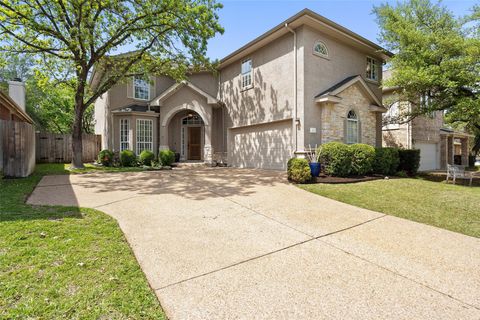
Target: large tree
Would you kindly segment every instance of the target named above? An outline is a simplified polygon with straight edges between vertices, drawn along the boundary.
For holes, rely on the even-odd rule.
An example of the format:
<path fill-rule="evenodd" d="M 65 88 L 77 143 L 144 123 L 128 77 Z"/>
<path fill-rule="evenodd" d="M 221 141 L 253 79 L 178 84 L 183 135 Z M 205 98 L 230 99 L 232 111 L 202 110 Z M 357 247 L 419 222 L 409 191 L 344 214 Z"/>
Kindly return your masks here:
<path fill-rule="evenodd" d="M 383 84 L 389 87 L 396 87 L 401 88 L 398 92 L 397 100 L 408 101 L 415 106 L 409 113 L 405 114 L 403 120 L 408 121 L 417 116 L 439 110 L 445 112 L 449 121 L 466 123 L 467 127 L 480 129 L 480 40 L 479 23 L 480 13 L 478 5 L 472 8 L 472 14 L 467 17 L 455 17 L 441 2 L 433 3 L 428 0 L 410 0 L 391 5 L 387 3 L 374 8 L 380 28 L 380 41 L 396 55 L 390 61 L 393 76 Z M 397 101 L 389 101 L 393 104 Z"/>
<path fill-rule="evenodd" d="M 74 88 L 74 122 L 72 130 L 73 142 L 72 148 L 73 154 L 72 167 L 83 167 L 82 158 L 82 123 L 85 111 L 99 97 L 114 85 L 133 74 L 164 74 L 178 79 L 184 77 L 188 69 L 209 66 L 209 61 L 206 57 L 207 41 L 218 32 L 223 32 L 218 20 L 217 12 L 222 5 L 213 0 L 26 0 L 0 0 L 0 50 L 13 54 L 24 53 L 36 55 L 46 72 L 50 72 L 56 78 L 63 79 Z M 112 57 L 112 55 L 127 49 L 131 49 L 129 53 Z M 88 81 L 94 70 L 98 78 L 93 81 Z"/>

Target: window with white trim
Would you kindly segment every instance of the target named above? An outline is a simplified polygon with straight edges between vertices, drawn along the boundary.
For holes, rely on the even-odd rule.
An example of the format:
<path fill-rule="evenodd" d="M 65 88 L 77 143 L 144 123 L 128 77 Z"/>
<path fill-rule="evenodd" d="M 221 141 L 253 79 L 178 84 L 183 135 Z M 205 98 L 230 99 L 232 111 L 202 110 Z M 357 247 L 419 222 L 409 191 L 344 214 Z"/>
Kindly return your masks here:
<path fill-rule="evenodd" d="M 346 142 L 347 144 L 351 144 L 358 143 L 359 139 L 358 140 L 359 132 L 358 118 L 354 110 L 350 110 L 347 116 L 346 131 Z"/>
<path fill-rule="evenodd" d="M 374 58 L 368 57 L 366 59 L 366 78 L 370 80 L 377 81 L 378 81 L 378 66 L 377 62 Z"/>
<path fill-rule="evenodd" d="M 388 129 L 386 130 L 395 129 L 399 129 L 400 125 L 399 126 L 400 114 L 400 104 L 397 100 L 397 102 L 393 103 L 383 117 L 384 119 L 384 125 L 383 129 Z"/>
<path fill-rule="evenodd" d="M 137 119 L 136 124 L 136 150 L 137 156 L 144 150 L 148 150 L 153 151 L 153 121 L 145 119 Z"/>
<path fill-rule="evenodd" d="M 131 149 L 130 148 L 130 133 L 129 135 L 130 128 L 129 119 L 120 119 L 120 151 L 127 150 Z"/>
<path fill-rule="evenodd" d="M 328 58 L 328 49 L 326 45 L 321 41 L 316 41 L 313 49 L 314 54 L 323 57 Z"/>
<path fill-rule="evenodd" d="M 148 80 L 143 76 L 135 76 L 133 80 L 133 85 L 134 97 L 135 99 L 144 100 L 149 100 L 150 98 L 150 84 Z"/>
<path fill-rule="evenodd" d="M 243 89 L 247 89 L 253 87 L 253 82 L 252 75 L 253 71 L 252 66 L 252 61 L 253 60 L 249 59 L 248 60 L 244 60 L 241 65 L 241 88 Z"/>

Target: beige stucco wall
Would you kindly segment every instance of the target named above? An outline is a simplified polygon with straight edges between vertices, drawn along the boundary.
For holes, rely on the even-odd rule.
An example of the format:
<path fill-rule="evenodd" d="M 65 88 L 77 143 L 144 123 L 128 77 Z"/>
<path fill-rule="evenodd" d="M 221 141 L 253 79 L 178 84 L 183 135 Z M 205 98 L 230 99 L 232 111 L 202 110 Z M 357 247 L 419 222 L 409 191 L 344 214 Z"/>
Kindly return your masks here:
<path fill-rule="evenodd" d="M 226 104 L 228 127 L 235 127 L 258 123 L 266 122 L 288 118 L 292 116 L 293 102 L 293 39 L 292 35 L 285 35 L 251 54 L 227 66 L 221 70 L 221 100 Z M 252 58 L 253 74 L 253 88 L 245 90 L 241 89 L 241 61 Z"/>
<path fill-rule="evenodd" d="M 204 91 L 214 97 L 217 97 L 218 91 L 218 77 L 214 74 L 211 72 L 201 72 L 193 74 L 192 74 L 188 76 L 188 81 L 190 82 Z"/>
<path fill-rule="evenodd" d="M 342 93 L 342 106 L 337 110 L 330 110 L 330 107 L 325 108 L 314 102 L 314 97 L 321 92 L 350 76 L 359 75 L 365 78 L 366 56 L 372 56 L 378 60 L 379 83 L 366 80 L 367 84 L 381 102 L 382 97 L 379 85 L 381 81 L 381 59 L 337 40 L 326 34 L 306 26 L 303 35 L 300 39 L 304 48 L 305 74 L 305 89 L 304 93 L 305 109 L 302 121 L 305 134 L 305 145 L 314 145 L 333 140 L 343 141 L 343 120 L 346 115 L 345 110 L 350 102 L 362 112 L 362 135 L 365 135 L 363 142 L 374 145 L 381 142 L 381 137 L 375 142 L 376 133 L 381 125 L 374 113 L 363 113 L 372 102 L 360 97 L 358 90 L 348 89 Z M 328 59 L 313 54 L 313 46 L 318 39 L 326 44 L 329 54 Z M 310 128 L 316 128 L 317 133 L 310 133 Z M 320 133 L 325 131 L 327 136 L 322 137 Z M 351 99 L 345 99 L 351 94 Z"/>

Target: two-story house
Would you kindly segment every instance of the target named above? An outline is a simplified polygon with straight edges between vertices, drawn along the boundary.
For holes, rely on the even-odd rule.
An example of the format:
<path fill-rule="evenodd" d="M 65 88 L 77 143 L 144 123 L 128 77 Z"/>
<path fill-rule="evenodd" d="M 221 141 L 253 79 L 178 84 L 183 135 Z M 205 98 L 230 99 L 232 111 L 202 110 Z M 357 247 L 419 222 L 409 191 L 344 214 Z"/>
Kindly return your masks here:
<path fill-rule="evenodd" d="M 361 142 L 376 146 L 382 146 L 382 112 L 386 111 L 382 104 L 382 92 L 381 88 L 382 66 L 391 54 L 374 43 L 310 10 L 305 9 L 222 59 L 216 74 L 205 72 L 191 74 L 186 81 L 178 83 L 169 78 L 158 76 L 148 79 L 134 75 L 129 83 L 116 85 L 95 102 L 96 133 L 103 135 L 103 147 L 117 151 L 132 149 L 138 154 L 144 149 L 155 150 L 168 148 L 180 154 L 180 160 L 226 161 L 230 166 L 277 169 L 284 169 L 289 158 L 304 155 L 306 148 L 332 141 L 351 143 Z"/>
<path fill-rule="evenodd" d="M 398 94 L 399 88 L 391 87 L 383 87 L 383 101 L 389 110 L 384 114 L 383 139 L 384 146 L 420 150 L 420 171 L 426 171 L 442 169 L 446 169 L 447 164 L 468 165 L 469 143 L 470 134 L 453 130 L 445 126 L 443 112 L 439 111 L 435 111 L 428 114 L 415 117 L 410 121 L 408 116 L 416 106 L 403 101 L 399 101 Z M 383 76 L 384 80 L 391 76 L 391 70 L 385 70 Z"/>

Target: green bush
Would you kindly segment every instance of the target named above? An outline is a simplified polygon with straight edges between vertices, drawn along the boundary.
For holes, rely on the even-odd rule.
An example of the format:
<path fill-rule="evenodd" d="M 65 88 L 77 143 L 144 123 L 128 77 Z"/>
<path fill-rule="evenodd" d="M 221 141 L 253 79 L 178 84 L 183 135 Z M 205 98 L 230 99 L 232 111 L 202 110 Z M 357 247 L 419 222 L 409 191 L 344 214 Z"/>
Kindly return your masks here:
<path fill-rule="evenodd" d="M 351 150 L 348 145 L 342 143 L 336 142 L 330 142 L 320 146 L 318 151 L 319 157 L 319 161 L 324 167 L 327 174 L 340 177 L 347 176 L 350 174 L 352 167 L 352 154 Z"/>
<path fill-rule="evenodd" d="M 100 151 L 97 158 L 98 163 L 101 163 L 103 166 L 108 167 L 112 166 L 114 159 L 114 153 L 111 151 L 107 149 Z"/>
<path fill-rule="evenodd" d="M 373 166 L 375 159 L 375 148 L 369 145 L 365 144 L 357 143 L 359 144 L 353 144 L 349 146 L 351 154 L 351 174 L 356 175 L 364 175 L 373 171 Z"/>
<path fill-rule="evenodd" d="M 140 153 L 139 158 L 139 160 L 142 165 L 151 166 L 153 161 L 155 160 L 155 155 L 152 151 L 148 150 L 144 150 Z"/>
<path fill-rule="evenodd" d="M 375 148 L 375 159 L 373 167 L 373 171 L 378 174 L 387 175 L 394 175 L 397 171 L 399 164 L 399 152 L 397 148 L 387 147 L 383 148 Z"/>
<path fill-rule="evenodd" d="M 175 159 L 175 153 L 172 151 L 168 149 L 164 149 L 166 150 L 161 150 L 159 153 L 159 159 L 160 165 L 165 166 L 170 166 L 174 163 Z"/>
<path fill-rule="evenodd" d="M 134 152 L 130 150 L 123 150 L 120 154 L 120 164 L 124 167 L 133 167 L 137 165 L 137 161 L 136 156 Z"/>
<path fill-rule="evenodd" d="M 399 149 L 399 164 L 398 171 L 404 171 L 409 175 L 414 175 L 417 173 L 420 163 L 420 150 L 416 149 Z"/>
<path fill-rule="evenodd" d="M 305 159 L 295 158 L 291 158 L 287 164 L 287 171 L 288 179 L 296 183 L 305 183 L 311 180 L 312 176 L 311 177 L 311 172 L 308 161 Z"/>

